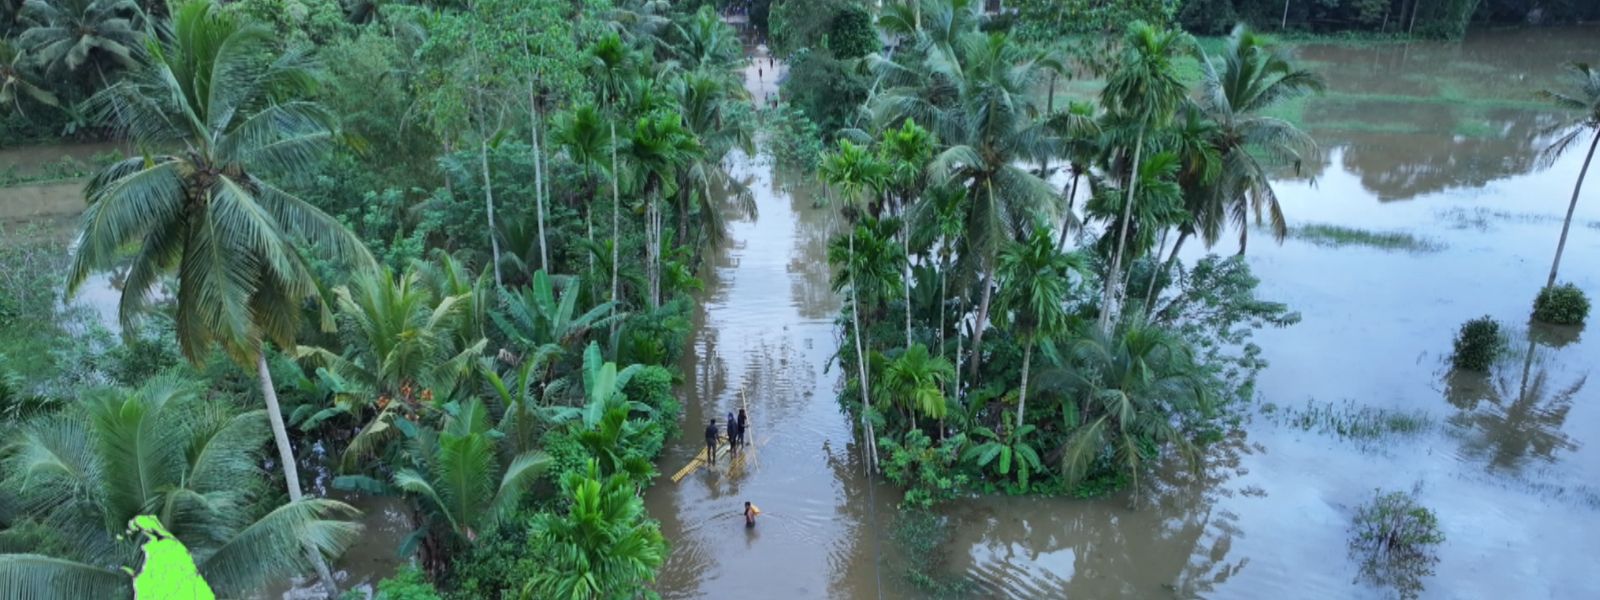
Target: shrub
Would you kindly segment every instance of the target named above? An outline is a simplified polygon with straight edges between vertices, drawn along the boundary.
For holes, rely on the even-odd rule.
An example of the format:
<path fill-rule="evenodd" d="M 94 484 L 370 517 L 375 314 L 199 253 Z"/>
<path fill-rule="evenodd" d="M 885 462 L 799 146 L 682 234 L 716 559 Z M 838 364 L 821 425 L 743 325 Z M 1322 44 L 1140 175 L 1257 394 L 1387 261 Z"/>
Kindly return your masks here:
<path fill-rule="evenodd" d="M 1589 301 L 1581 289 L 1571 283 L 1563 283 L 1558 285 L 1544 287 L 1539 293 L 1534 303 L 1534 318 L 1542 322 L 1559 325 L 1573 325 L 1582 324 L 1585 320 L 1590 306 Z"/>
<path fill-rule="evenodd" d="M 926 510 L 939 503 L 953 498 L 969 484 L 969 476 L 955 471 L 958 466 L 956 450 L 964 440 L 956 439 L 935 445 L 921 430 L 911 430 L 904 437 L 903 443 L 886 436 L 879 441 L 889 459 L 882 464 L 886 478 L 897 485 L 907 489 L 901 506 Z"/>
<path fill-rule="evenodd" d="M 372 600 L 442 600 L 442 598 L 432 585 L 428 583 L 420 571 L 414 567 L 408 566 L 398 571 L 393 576 L 379 581 L 376 587 L 378 591 Z"/>
<path fill-rule="evenodd" d="M 1375 500 L 1358 508 L 1350 530 L 1350 550 L 1352 557 L 1361 560 L 1361 576 L 1376 585 L 1394 587 L 1402 598 L 1416 598 L 1422 590 L 1422 578 L 1431 575 L 1437 562 L 1436 547 L 1445 540 L 1434 513 L 1417 502 L 1413 495 L 1403 492 L 1384 493 L 1375 490 Z"/>
<path fill-rule="evenodd" d="M 1462 326 L 1455 340 L 1452 361 L 1453 368 L 1476 371 L 1486 371 L 1503 348 L 1504 342 L 1500 334 L 1499 324 L 1488 315 L 1465 322 Z"/>

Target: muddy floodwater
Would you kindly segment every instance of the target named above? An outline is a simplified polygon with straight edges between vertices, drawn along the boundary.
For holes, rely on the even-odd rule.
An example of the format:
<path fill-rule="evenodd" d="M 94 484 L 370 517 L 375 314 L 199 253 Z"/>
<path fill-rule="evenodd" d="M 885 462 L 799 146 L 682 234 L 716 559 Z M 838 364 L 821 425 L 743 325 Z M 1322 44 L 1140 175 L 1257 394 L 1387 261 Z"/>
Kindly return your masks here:
<path fill-rule="evenodd" d="M 1303 316 L 1299 325 L 1256 335 L 1268 361 L 1243 430 L 1212 449 L 1201 474 L 1162 471 L 1140 492 L 1096 500 L 990 497 L 954 501 L 939 510 L 954 526 L 938 569 L 982 598 L 1384 598 L 1389 592 L 1359 583 L 1345 543 L 1351 514 L 1378 489 L 1411 490 L 1436 512 L 1447 540 L 1423 598 L 1600 598 L 1593 567 L 1600 546 L 1600 389 L 1587 381 L 1600 361 L 1600 331 L 1529 326 L 1529 306 L 1544 280 L 1582 156 L 1575 151 L 1546 166 L 1536 159 L 1552 117 L 1532 96 L 1568 60 L 1600 61 L 1600 27 L 1476 33 L 1460 44 L 1302 45 L 1295 54 L 1330 82 L 1327 94 L 1279 109 L 1323 143 L 1324 155 L 1276 184 L 1291 226 L 1338 226 L 1410 240 L 1403 244 L 1365 244 L 1298 231 L 1279 245 L 1263 230 L 1252 230 L 1248 256 L 1265 298 L 1286 302 Z M 839 405 L 837 298 L 830 290 L 825 243 L 838 224 L 813 186 L 778 175 L 765 157 L 739 157 L 733 171 L 755 193 L 756 216 L 730 214 L 728 244 L 708 258 L 690 351 L 682 362 L 683 435 L 669 443 L 646 501 L 672 547 L 655 589 L 665 598 L 916 598 L 924 594 L 905 580 L 900 558 L 888 536 L 899 493 L 865 476 L 856 439 Z M 404 533 L 405 508 L 390 501 L 353 499 L 368 510 L 369 539 L 336 565 L 347 587 L 393 572 L 392 548 Z M 1575 216 L 1560 277 L 1600 297 L 1600 174 L 1593 173 Z M 1488 314 L 1509 327 L 1513 350 L 1485 377 L 1451 375 L 1447 365 L 1452 336 L 1463 321 Z M 748 404 L 755 447 L 739 462 L 669 480 L 699 449 L 703 423 Z M 67 222 L 84 207 L 75 183 L 0 188 L 0 222 Z M 1409 427 L 1372 436 L 1342 436 L 1331 423 L 1354 415 L 1405 416 Z M 746 74 L 756 100 L 775 93 L 781 64 Z M 0 164 L 34 167 L 47 160 L 25 150 L 5 150 Z M 745 500 L 761 506 L 760 525 L 746 530 L 739 515 Z M 1213 252 L 1232 254 L 1239 242 L 1230 232 Z M 1191 261 L 1206 251 L 1191 243 L 1184 254 Z"/>
<path fill-rule="evenodd" d="M 1214 448 L 1201 475 L 1163 472 L 1146 491 L 1098 500 L 990 497 L 956 501 L 940 511 L 955 524 L 941 564 L 947 575 L 966 580 L 972 597 L 1173 598 L 1383 598 L 1390 592 L 1356 582 L 1357 566 L 1347 555 L 1347 531 L 1353 511 L 1377 490 L 1412 490 L 1437 513 L 1447 539 L 1424 598 L 1600 598 L 1592 567 L 1600 531 L 1600 395 L 1586 380 L 1600 360 L 1600 333 L 1528 326 L 1529 306 L 1544 279 L 1582 155 L 1572 153 L 1541 169 L 1536 156 L 1552 118 L 1531 96 L 1567 60 L 1600 60 L 1600 28 L 1477 33 L 1461 44 L 1305 45 L 1295 53 L 1329 80 L 1328 94 L 1283 109 L 1324 143 L 1324 156 L 1276 185 L 1292 226 L 1326 225 L 1410 236 L 1411 246 L 1365 245 L 1300 235 L 1275 245 L 1266 231 L 1252 230 L 1248 256 L 1266 298 L 1287 302 L 1304 317 L 1301 324 L 1257 334 L 1268 361 L 1244 431 Z M 891 487 L 864 478 L 856 441 L 838 403 L 836 298 L 829 292 L 824 243 L 835 223 L 810 186 L 776 180 L 768 160 L 740 160 L 737 173 L 754 189 L 760 215 L 731 223 L 730 242 L 708 268 L 692 351 L 683 364 L 684 435 L 667 449 L 647 501 L 673 547 L 656 589 L 666 598 L 725 597 L 915 598 L 924 595 L 906 581 L 888 534 L 896 499 Z M 741 464 L 694 473 L 676 485 L 669 478 L 700 449 L 700 428 L 747 401 L 757 447 Z M 1446 360 L 1459 324 L 1487 313 L 1509 326 L 1513 349 L 1489 377 L 1451 376 Z M 1561 273 L 1594 296 L 1600 289 L 1600 185 L 1592 185 L 1580 202 Z M 1354 415 L 1404 416 L 1412 426 L 1372 436 L 1341 436 L 1331 423 Z M 746 531 L 738 514 L 747 499 L 764 510 L 759 527 Z M 769 70 L 750 84 L 759 98 L 774 76 Z M 1213 252 L 1235 253 L 1237 236 L 1226 236 Z"/>

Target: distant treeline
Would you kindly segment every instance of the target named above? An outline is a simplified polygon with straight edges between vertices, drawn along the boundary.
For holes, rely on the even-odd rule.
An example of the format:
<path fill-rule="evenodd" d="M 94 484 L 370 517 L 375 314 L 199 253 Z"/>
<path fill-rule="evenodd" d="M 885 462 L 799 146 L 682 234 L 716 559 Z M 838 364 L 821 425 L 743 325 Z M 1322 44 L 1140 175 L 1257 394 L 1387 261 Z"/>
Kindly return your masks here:
<path fill-rule="evenodd" d="M 1410 34 L 1427 37 L 1460 37 L 1469 26 L 1566 23 L 1600 19 L 1600 1 L 1592 0 L 1006 0 L 1003 7 L 1016 10 L 1012 27 L 1031 37 L 1048 38 L 1057 34 L 1096 31 L 1113 31 L 1134 18 L 1155 22 L 1176 22 L 1195 34 L 1222 34 L 1241 20 L 1263 31 L 1287 30 L 1316 33 L 1359 32 L 1363 33 Z M 996 3 L 990 0 L 987 7 L 994 8 Z"/>

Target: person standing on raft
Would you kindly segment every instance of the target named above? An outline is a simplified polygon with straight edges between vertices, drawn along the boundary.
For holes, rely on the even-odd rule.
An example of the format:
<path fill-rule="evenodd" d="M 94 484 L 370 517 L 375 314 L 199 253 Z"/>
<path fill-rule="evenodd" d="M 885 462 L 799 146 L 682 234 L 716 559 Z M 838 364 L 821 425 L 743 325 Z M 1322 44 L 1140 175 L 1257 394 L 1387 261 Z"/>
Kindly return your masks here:
<path fill-rule="evenodd" d="M 709 464 L 715 465 L 715 457 L 718 441 L 718 430 L 716 422 L 716 418 L 713 417 L 709 422 L 704 432 L 707 451 L 707 460 Z"/>

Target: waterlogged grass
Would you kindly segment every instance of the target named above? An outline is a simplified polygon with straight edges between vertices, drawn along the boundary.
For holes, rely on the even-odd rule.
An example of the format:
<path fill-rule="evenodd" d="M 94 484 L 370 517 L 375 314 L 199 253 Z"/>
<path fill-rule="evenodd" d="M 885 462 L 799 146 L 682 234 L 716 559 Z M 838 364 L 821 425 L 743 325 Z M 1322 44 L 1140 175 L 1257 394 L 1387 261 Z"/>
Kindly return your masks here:
<path fill-rule="evenodd" d="M 1334 435 L 1341 438 L 1367 441 L 1396 436 L 1411 436 L 1420 434 L 1432 428 L 1434 423 L 1426 413 L 1419 411 L 1398 411 L 1356 404 L 1349 399 L 1339 404 L 1310 400 L 1302 407 L 1282 407 L 1269 403 L 1262 406 L 1262 413 L 1270 420 L 1281 425 L 1321 434 Z"/>
<path fill-rule="evenodd" d="M 1311 224 L 1291 227 L 1290 237 L 1327 247 L 1363 246 L 1382 249 L 1412 252 L 1436 252 L 1445 248 L 1442 242 L 1404 232 L 1379 232 L 1328 224 Z"/>

